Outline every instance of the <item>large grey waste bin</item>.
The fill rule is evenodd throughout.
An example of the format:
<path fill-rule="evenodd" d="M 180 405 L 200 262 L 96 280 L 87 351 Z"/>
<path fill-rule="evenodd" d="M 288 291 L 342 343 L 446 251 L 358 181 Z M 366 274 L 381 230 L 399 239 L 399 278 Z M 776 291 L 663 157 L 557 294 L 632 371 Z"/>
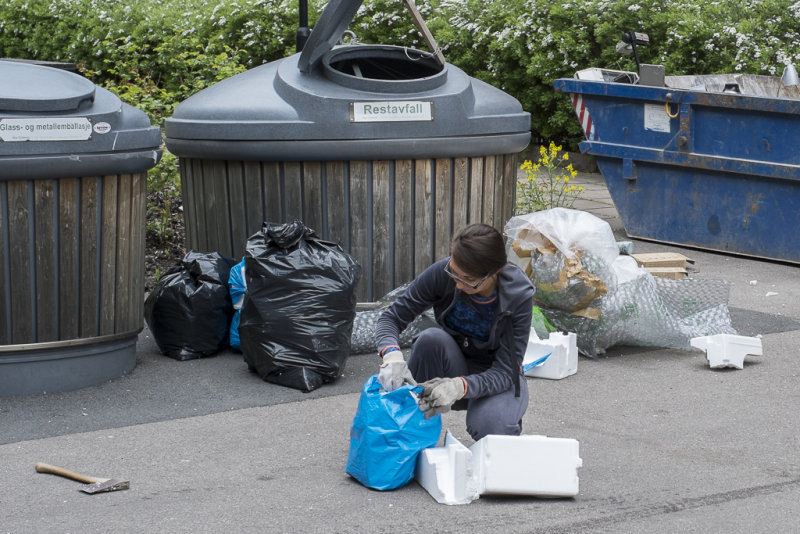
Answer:
<path fill-rule="evenodd" d="M 513 97 L 464 73 L 453 65 L 439 63 L 428 53 L 396 46 L 358 44 L 334 47 L 353 18 L 362 0 L 332 0 L 326 7 L 302 53 L 252 69 L 203 90 L 180 104 L 166 123 L 165 146 L 180 158 L 187 247 L 241 257 L 248 237 L 260 229 L 262 221 L 284 222 L 299 218 L 327 239 L 338 241 L 365 269 L 358 293 L 358 301 L 373 300 L 414 277 L 438 257 L 447 254 L 453 230 L 470 222 L 486 222 L 500 229 L 513 214 L 518 154 L 530 140 L 530 116 Z"/>
<path fill-rule="evenodd" d="M 135 343 L 143 324 L 144 276 L 144 225 L 146 172 L 160 159 L 161 133 L 141 111 L 120 102 L 117 97 L 80 76 L 67 71 L 20 62 L 0 61 L 0 397 L 70 390 L 108 380 L 131 370 L 136 364 Z"/>

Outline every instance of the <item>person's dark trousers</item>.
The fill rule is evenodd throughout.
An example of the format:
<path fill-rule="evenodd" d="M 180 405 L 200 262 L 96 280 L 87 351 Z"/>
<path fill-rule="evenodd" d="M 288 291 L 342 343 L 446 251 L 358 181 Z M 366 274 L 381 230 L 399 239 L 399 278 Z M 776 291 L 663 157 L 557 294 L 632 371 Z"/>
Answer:
<path fill-rule="evenodd" d="M 488 434 L 511 435 L 520 435 L 522 418 L 528 405 L 528 390 L 525 376 L 520 376 L 520 396 L 515 398 L 513 386 L 507 391 L 488 397 L 468 399 L 462 399 L 454 404 L 453 409 L 467 409 L 467 430 L 476 442 Z M 455 339 L 440 328 L 430 328 L 423 331 L 415 341 L 408 362 L 408 366 L 415 380 L 419 383 L 438 377 L 456 377 L 470 374 L 467 361 Z"/>

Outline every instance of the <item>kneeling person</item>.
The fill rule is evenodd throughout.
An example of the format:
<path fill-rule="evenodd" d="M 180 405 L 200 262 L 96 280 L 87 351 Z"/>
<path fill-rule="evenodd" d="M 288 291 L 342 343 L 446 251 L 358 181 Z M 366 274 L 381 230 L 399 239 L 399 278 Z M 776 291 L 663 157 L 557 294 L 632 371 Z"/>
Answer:
<path fill-rule="evenodd" d="M 502 235 L 489 225 L 475 224 L 458 231 L 451 243 L 451 255 L 436 262 L 419 275 L 406 290 L 381 316 L 376 326 L 376 343 L 383 360 L 379 374 L 379 382 L 390 392 L 405 383 L 419 383 L 425 388 L 420 397 L 420 407 L 428 416 L 454 409 L 467 409 L 467 430 L 475 441 L 489 434 L 516 435 L 521 434 L 521 421 L 528 404 L 528 390 L 521 366 L 530 333 L 533 285 L 519 267 L 508 262 Z M 440 328 L 425 329 L 414 342 L 407 364 L 398 345 L 399 336 L 409 323 L 431 306 Z"/>

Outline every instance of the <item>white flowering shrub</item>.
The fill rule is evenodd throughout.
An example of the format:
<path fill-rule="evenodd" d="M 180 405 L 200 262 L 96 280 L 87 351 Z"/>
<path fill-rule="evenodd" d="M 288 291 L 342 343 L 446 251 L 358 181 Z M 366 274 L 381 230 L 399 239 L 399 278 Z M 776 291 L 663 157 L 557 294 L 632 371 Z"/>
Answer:
<path fill-rule="evenodd" d="M 583 136 L 567 98 L 552 91 L 553 80 L 590 66 L 634 70 L 633 56 L 620 56 L 614 48 L 624 32 L 631 30 L 649 33 L 651 44 L 638 50 L 643 63 L 665 64 L 667 74 L 709 74 L 727 72 L 779 75 L 787 62 L 800 63 L 800 2 L 789 0 L 429 0 L 416 3 L 449 62 L 516 97 L 531 114 L 534 138 L 557 141 L 573 148 Z M 0 56 L 76 62 L 94 82 L 107 86 L 160 121 L 171 113 L 173 106 L 200 89 L 240 71 L 293 54 L 297 19 L 297 0 L 6 0 L 0 4 Z M 365 0 L 349 28 L 360 42 L 402 45 L 427 50 L 425 43 L 400 0 Z M 325 0 L 309 0 L 309 17 L 312 28 L 325 4 Z"/>
<path fill-rule="evenodd" d="M 615 47 L 624 32 L 631 30 L 648 33 L 651 44 L 637 49 L 642 63 L 664 64 L 667 74 L 710 74 L 732 72 L 773 75 L 780 75 L 785 64 L 795 62 L 800 69 L 800 2 L 788 0 L 600 0 L 508 0 L 503 2 L 479 0 L 439 0 L 440 4 L 429 24 L 444 50 L 448 61 L 463 68 L 470 74 L 503 89 L 518 98 L 531 114 L 534 138 L 564 142 L 574 148 L 583 136 L 567 98 L 554 92 L 552 86 L 554 79 L 573 76 L 576 70 L 592 67 L 635 70 L 634 57 L 617 54 Z"/>

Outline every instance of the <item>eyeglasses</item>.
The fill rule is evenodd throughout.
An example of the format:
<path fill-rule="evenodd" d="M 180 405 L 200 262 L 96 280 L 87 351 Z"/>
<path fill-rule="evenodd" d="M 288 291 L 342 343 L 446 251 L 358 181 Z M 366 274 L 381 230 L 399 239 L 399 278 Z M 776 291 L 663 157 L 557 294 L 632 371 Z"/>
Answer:
<path fill-rule="evenodd" d="M 457 276 L 452 270 L 451 264 L 449 260 L 444 267 L 445 273 L 455 281 L 460 283 L 472 290 L 476 290 L 487 280 L 490 275 L 488 274 L 476 282 L 470 282 L 463 279 Z"/>

